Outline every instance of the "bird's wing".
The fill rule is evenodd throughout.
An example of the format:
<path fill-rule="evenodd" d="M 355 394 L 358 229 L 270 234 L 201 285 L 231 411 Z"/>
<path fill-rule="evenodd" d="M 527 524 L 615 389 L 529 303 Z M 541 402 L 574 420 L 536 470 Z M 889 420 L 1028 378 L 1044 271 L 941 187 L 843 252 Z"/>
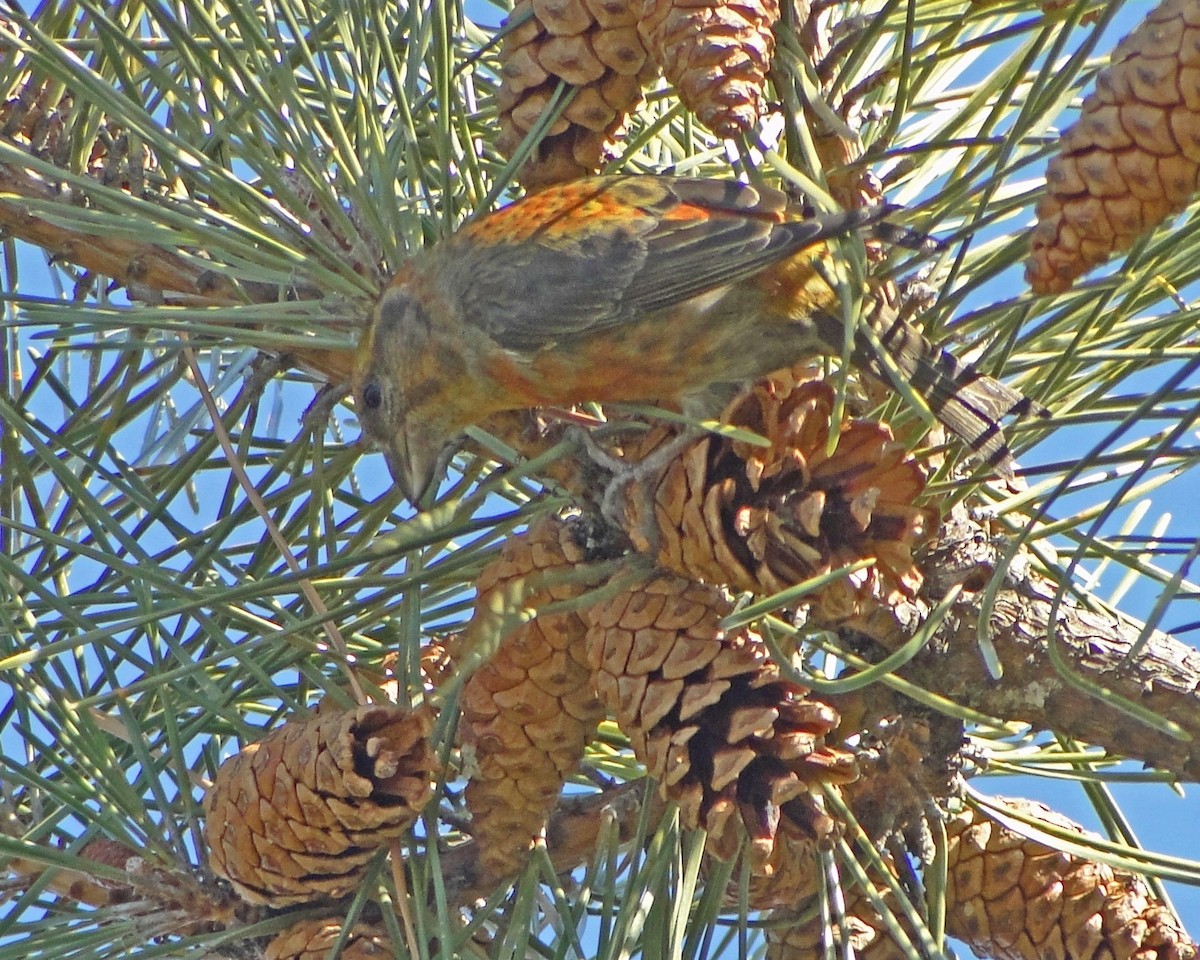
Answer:
<path fill-rule="evenodd" d="M 846 233 L 876 219 L 877 211 L 859 211 L 789 220 L 787 197 L 780 191 L 727 181 L 645 176 L 588 178 L 535 194 L 468 225 L 444 246 L 447 268 L 454 271 L 463 314 L 481 325 L 502 348 L 523 351 L 538 350 L 558 342 L 612 328 L 750 276 L 803 248 Z"/>
<path fill-rule="evenodd" d="M 695 179 L 666 180 L 664 201 L 658 206 L 655 228 L 647 235 L 647 260 L 623 292 L 623 303 L 639 313 L 665 308 L 715 288 L 743 280 L 802 249 L 854 230 L 872 220 L 872 211 L 856 211 L 802 218 L 788 217 L 788 199 L 781 191 L 728 181 Z"/>

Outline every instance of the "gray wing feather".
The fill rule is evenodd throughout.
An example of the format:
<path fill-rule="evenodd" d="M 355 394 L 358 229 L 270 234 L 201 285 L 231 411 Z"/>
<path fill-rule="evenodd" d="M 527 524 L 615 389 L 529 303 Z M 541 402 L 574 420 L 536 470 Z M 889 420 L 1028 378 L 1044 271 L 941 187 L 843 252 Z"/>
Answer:
<path fill-rule="evenodd" d="M 879 217 L 876 211 L 857 211 L 782 221 L 778 218 L 788 201 L 782 192 L 713 179 L 612 178 L 613 188 L 623 190 L 622 199 L 636 203 L 643 191 L 645 217 L 631 218 L 627 227 L 591 234 L 564 250 L 561 236 L 546 242 L 531 241 L 476 250 L 446 245 L 446 255 L 460 258 L 454 273 L 471 279 L 458 293 L 461 308 L 505 350 L 534 351 L 580 336 L 617 328 L 641 316 L 670 307 L 711 290 L 742 280 L 807 246 L 853 230 Z M 693 219 L 666 215 L 681 205 L 699 207 L 707 214 Z"/>

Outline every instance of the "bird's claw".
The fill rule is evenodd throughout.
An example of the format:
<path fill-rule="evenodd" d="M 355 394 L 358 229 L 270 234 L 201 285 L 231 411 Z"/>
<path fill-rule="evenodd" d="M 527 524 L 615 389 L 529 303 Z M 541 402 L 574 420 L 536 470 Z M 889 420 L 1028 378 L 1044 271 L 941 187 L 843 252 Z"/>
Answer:
<path fill-rule="evenodd" d="M 609 474 L 599 501 L 600 512 L 606 521 L 626 531 L 639 551 L 654 557 L 659 551 L 661 538 L 655 522 L 654 502 L 658 483 L 668 466 L 696 441 L 703 431 L 690 427 L 677 436 L 663 443 L 643 458 L 630 461 L 603 448 L 590 431 L 579 429 L 579 441 L 591 460 Z M 641 518 L 637 530 L 629 530 L 631 513 L 627 507 L 630 497 L 641 497 L 643 509 L 631 512 Z"/>

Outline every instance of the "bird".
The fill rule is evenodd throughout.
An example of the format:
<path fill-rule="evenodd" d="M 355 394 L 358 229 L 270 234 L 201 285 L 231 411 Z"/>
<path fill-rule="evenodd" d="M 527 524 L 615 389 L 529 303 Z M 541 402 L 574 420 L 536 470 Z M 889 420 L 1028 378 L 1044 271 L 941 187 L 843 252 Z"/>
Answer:
<path fill-rule="evenodd" d="M 845 338 L 843 312 L 830 268 L 834 241 L 880 224 L 882 211 L 870 208 L 812 215 L 778 189 L 722 179 L 644 175 L 597 175 L 545 188 L 474 220 L 405 261 L 383 290 L 357 351 L 352 382 L 355 409 L 365 437 L 379 443 L 396 484 L 415 507 L 432 484 L 461 431 L 499 411 L 588 402 L 674 402 L 686 413 L 710 409 L 713 396 L 817 354 L 841 355 Z M 892 369 L 911 384 L 940 421 L 1003 476 L 1012 476 L 1012 461 L 999 421 L 1038 408 L 1018 392 L 937 348 L 893 310 L 874 314 L 871 335 L 859 328 L 854 334 L 850 362 L 887 383 Z"/>

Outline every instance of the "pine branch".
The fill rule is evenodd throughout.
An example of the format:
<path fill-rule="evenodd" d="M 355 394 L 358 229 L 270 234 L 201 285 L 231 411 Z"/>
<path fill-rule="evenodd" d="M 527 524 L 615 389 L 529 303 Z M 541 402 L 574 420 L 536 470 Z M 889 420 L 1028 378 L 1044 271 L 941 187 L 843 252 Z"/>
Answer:
<path fill-rule="evenodd" d="M 869 621 L 826 625 L 845 632 L 848 645 L 856 646 L 851 634 L 858 632 L 890 651 L 904 645 L 924 622 L 929 606 L 956 585 L 970 585 L 952 606 L 928 647 L 898 675 L 942 697 L 1003 721 L 1016 721 L 1107 748 L 1112 754 L 1136 759 L 1186 780 L 1200 780 L 1200 651 L 1161 631 L 1148 631 L 1134 620 L 1094 604 L 1084 605 L 1069 594 L 1056 603 L 1057 584 L 1040 571 L 1032 555 L 1024 549 L 1004 568 L 1003 581 L 986 616 L 987 643 L 995 649 L 1003 676 L 991 675 L 977 635 L 987 596 L 982 589 L 1000 562 L 1007 542 L 990 538 L 979 524 L 958 516 L 944 526 L 935 551 L 921 564 L 927 580 L 923 599 L 876 612 Z M 1048 624 L 1055 623 L 1053 641 L 1048 640 Z"/>

